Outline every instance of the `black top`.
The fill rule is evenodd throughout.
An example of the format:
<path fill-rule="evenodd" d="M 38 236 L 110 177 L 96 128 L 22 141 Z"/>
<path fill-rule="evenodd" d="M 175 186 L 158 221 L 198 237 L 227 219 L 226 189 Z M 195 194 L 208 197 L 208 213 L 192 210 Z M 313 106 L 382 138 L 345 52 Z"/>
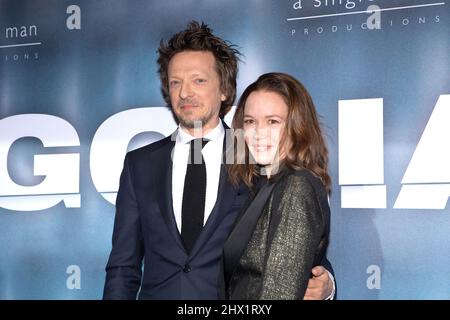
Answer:
<path fill-rule="evenodd" d="M 286 170 L 274 179 L 267 180 L 259 189 L 254 199 L 240 217 L 224 246 L 223 267 L 223 294 L 226 299 L 302 299 L 306 290 L 312 267 L 320 263 L 325 256 L 329 235 L 330 212 L 326 190 L 321 181 L 308 170 Z"/>

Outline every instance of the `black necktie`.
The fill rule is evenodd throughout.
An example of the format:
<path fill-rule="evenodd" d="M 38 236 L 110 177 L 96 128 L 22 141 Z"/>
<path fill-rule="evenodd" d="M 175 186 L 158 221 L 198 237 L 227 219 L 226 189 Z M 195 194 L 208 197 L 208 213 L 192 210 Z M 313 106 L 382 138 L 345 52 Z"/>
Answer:
<path fill-rule="evenodd" d="M 210 140 L 205 140 L 201 139 L 195 139 L 190 142 L 190 149 L 184 185 L 182 204 L 182 220 L 181 235 L 186 249 L 189 254 L 197 238 L 203 227 L 205 205 L 206 187 L 206 168 L 201 151 L 204 146 Z"/>

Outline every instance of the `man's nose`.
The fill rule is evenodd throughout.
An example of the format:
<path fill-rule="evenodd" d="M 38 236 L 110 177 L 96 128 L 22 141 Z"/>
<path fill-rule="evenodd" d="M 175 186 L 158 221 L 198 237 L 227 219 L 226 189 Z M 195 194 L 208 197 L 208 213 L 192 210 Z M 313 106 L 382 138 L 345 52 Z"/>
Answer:
<path fill-rule="evenodd" d="M 192 89 L 189 83 L 187 82 L 183 82 L 181 86 L 180 94 L 180 98 L 183 99 L 185 99 L 192 96 Z"/>

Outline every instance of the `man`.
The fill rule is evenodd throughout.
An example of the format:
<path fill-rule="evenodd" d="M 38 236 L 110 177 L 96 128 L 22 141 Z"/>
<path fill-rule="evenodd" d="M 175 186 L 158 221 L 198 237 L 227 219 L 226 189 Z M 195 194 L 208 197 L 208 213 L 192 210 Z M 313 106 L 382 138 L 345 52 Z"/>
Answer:
<path fill-rule="evenodd" d="M 179 128 L 172 136 L 126 154 L 116 205 L 116 214 L 113 235 L 113 246 L 106 269 L 107 273 L 104 290 L 104 299 L 146 299 L 217 299 L 219 268 L 223 246 L 239 212 L 249 198 L 249 192 L 245 186 L 233 187 L 228 180 L 227 172 L 222 160 L 227 126 L 221 119 L 230 109 L 235 99 L 239 52 L 223 40 L 213 35 L 206 25 L 191 21 L 186 29 L 174 35 L 167 44 L 162 42 L 160 46 L 158 63 L 163 95 L 179 122 Z M 333 283 L 324 267 L 315 267 L 304 299 L 322 299 L 328 297 L 333 289 Z M 142 259 L 144 263 L 142 276 Z"/>

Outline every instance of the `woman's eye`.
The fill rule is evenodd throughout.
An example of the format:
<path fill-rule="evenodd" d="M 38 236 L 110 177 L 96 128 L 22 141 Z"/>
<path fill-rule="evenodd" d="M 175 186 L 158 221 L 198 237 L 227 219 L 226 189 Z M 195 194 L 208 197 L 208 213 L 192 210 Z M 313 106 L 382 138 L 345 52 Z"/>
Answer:
<path fill-rule="evenodd" d="M 253 124 L 254 121 L 251 119 L 246 119 L 245 121 L 244 119 L 244 124 L 248 124 L 246 125 L 250 124 Z"/>
<path fill-rule="evenodd" d="M 280 122 L 278 120 L 274 119 L 270 119 L 268 120 L 269 124 L 277 124 Z"/>

